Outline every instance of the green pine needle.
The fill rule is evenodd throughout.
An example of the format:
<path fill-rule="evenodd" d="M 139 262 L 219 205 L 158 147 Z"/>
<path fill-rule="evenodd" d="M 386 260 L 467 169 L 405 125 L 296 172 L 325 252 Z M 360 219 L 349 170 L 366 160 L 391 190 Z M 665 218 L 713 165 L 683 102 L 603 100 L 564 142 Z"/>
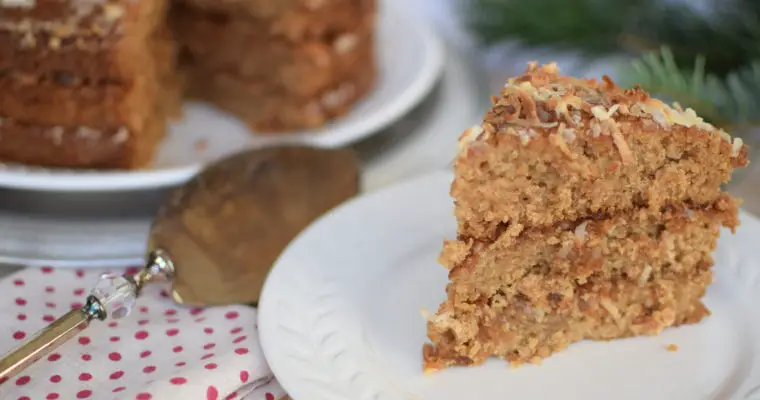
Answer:
<path fill-rule="evenodd" d="M 741 126 L 760 123 L 760 59 L 753 62 L 748 66 L 730 73 L 723 79 L 705 71 L 706 63 L 704 57 L 698 56 L 691 69 L 679 69 L 675 63 L 670 48 L 663 47 L 658 53 L 647 53 L 623 69 L 623 86 L 631 86 L 637 84 L 652 94 L 694 109 L 702 117 L 714 124 L 722 127 Z"/>

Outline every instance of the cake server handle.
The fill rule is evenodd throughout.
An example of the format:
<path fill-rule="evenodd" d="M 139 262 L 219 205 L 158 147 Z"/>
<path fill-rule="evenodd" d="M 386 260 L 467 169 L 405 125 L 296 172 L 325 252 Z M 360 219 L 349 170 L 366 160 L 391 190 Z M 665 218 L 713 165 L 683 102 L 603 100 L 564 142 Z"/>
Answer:
<path fill-rule="evenodd" d="M 72 310 L 37 333 L 25 343 L 0 359 L 0 383 L 6 381 L 38 360 L 44 357 L 88 326 L 93 319 L 102 319 L 106 316 L 102 312 L 102 308 L 96 303 L 91 304 L 88 297 L 88 304 L 82 308 Z M 85 311 L 89 307 L 91 311 Z"/>
<path fill-rule="evenodd" d="M 156 280 L 171 280 L 174 275 L 174 266 L 166 253 L 160 250 L 156 250 L 151 253 L 144 269 L 133 275 L 103 274 L 87 298 L 84 306 L 70 311 L 34 335 L 23 344 L 0 358 L 0 385 L 38 360 L 46 356 L 61 345 L 88 327 L 93 320 L 118 319 L 126 317 L 131 311 L 142 288 L 146 284 Z"/>

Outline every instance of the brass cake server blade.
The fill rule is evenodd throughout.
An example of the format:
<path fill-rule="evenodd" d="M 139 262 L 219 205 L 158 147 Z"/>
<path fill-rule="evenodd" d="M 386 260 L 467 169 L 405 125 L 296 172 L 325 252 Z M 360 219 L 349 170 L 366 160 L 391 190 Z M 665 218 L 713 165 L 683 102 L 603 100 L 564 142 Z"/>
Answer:
<path fill-rule="evenodd" d="M 135 275 L 103 275 L 91 292 L 82 308 L 72 310 L 39 332 L 19 347 L 0 358 L 0 384 L 46 355 L 87 327 L 94 320 L 125 318 L 130 312 L 143 287 L 152 282 L 171 282 L 173 299 L 180 304 L 197 306 L 235 304 L 256 304 L 269 269 L 286 245 L 305 227 L 325 212 L 357 194 L 360 180 L 359 161 L 353 151 L 346 149 L 322 149 L 300 146 L 286 146 L 245 151 L 213 163 L 184 185 L 173 191 L 159 212 L 151 228 L 145 267 Z"/>

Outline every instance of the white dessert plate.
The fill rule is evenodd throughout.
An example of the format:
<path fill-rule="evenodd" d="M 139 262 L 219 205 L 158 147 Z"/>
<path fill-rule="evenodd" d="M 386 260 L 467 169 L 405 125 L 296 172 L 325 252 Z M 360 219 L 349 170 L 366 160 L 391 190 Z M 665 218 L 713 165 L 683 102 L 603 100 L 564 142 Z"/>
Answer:
<path fill-rule="evenodd" d="M 403 10 L 404 0 L 381 0 L 380 5 L 377 41 L 379 78 L 374 90 L 356 106 L 350 114 L 333 122 L 321 130 L 300 132 L 283 136 L 252 135 L 238 119 L 203 104 L 195 103 L 185 104 L 185 119 L 173 125 L 158 152 L 152 168 L 138 171 L 110 172 L 37 168 L 19 165 L 0 165 L 0 187 L 52 191 L 108 191 L 146 189 L 176 185 L 192 177 L 206 163 L 246 148 L 283 144 L 301 144 L 325 147 L 342 147 L 374 134 L 396 121 L 422 101 L 435 85 L 442 71 L 444 51 L 439 40 L 424 23 Z"/>
<path fill-rule="evenodd" d="M 601 342 L 582 342 L 545 360 L 541 366 L 530 365 L 512 370 L 501 360 L 491 360 L 481 367 L 448 369 L 426 377 L 422 372 L 421 347 L 426 341 L 425 325 L 419 309 L 435 310 L 444 297 L 447 272 L 435 262 L 444 238 L 454 238 L 455 222 L 448 193 L 452 176 L 444 171 L 420 177 L 361 197 L 334 210 L 310 226 L 285 250 L 268 278 L 260 303 L 259 326 L 263 349 L 275 375 L 294 400 L 401 400 L 525 399 L 642 400 L 760 399 L 760 256 L 756 250 L 760 221 L 742 212 L 742 225 L 734 236 L 725 231 L 716 252 L 715 279 L 704 300 L 714 314 L 700 324 L 669 329 L 660 336 Z M 675 352 L 666 350 L 671 343 L 679 347 Z"/>

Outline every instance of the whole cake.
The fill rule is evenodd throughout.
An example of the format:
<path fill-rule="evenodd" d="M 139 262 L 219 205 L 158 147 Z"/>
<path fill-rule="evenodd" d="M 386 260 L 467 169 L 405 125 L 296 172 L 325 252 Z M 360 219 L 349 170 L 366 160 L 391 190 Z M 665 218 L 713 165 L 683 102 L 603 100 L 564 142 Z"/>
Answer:
<path fill-rule="evenodd" d="M 316 128 L 349 111 L 353 104 L 371 89 L 376 77 L 373 40 L 376 5 L 373 0 L 0 0 L 0 161 L 73 168 L 130 169 L 148 166 L 171 118 L 178 117 L 183 96 L 205 100 L 240 117 L 255 131 L 271 133 Z"/>
<path fill-rule="evenodd" d="M 710 313 L 700 301 L 712 279 L 711 258 L 722 225 L 733 230 L 739 223 L 737 201 L 721 190 L 721 184 L 729 180 L 733 169 L 748 164 L 746 145 L 700 119 L 692 110 L 664 104 L 639 89 L 621 90 L 607 77 L 600 81 L 561 76 L 555 64 L 531 64 L 523 75 L 509 80 L 480 125 L 468 130 L 460 138 L 460 152 L 455 162 L 455 177 L 451 188 L 458 228 L 456 240 L 446 241 L 439 261 L 449 270 L 448 298 L 428 320 L 429 343 L 423 349 L 424 368 L 429 372 L 456 365 L 478 365 L 493 355 L 514 364 L 535 363 L 582 339 L 605 340 L 640 335 L 656 335 L 668 327 L 699 322 Z"/>

